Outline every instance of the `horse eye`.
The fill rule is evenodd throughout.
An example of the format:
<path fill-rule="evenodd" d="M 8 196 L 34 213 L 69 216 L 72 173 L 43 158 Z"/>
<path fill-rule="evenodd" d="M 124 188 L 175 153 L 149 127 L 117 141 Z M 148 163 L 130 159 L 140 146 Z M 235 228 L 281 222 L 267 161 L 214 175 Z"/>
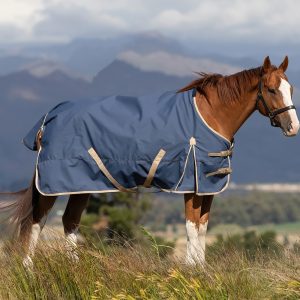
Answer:
<path fill-rule="evenodd" d="M 269 88 L 268 87 L 268 91 L 273 94 L 277 94 L 276 93 L 275 89 Z"/>

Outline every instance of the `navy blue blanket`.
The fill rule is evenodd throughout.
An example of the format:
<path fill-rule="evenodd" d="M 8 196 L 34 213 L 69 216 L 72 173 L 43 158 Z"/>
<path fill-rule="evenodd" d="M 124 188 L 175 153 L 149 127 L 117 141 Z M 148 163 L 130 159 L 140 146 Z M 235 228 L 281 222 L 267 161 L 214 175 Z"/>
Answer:
<path fill-rule="evenodd" d="M 77 103 L 65 102 L 58 105 L 43 117 L 39 121 L 23 140 L 25 145 L 32 150 L 37 150 L 36 136 L 38 131 L 42 131 L 41 147 L 38 153 L 36 169 L 36 186 L 41 193 L 47 195 L 57 195 L 75 193 L 94 193 L 124 191 L 135 191 L 138 186 L 155 187 L 163 191 L 178 193 L 194 192 L 198 194 L 214 194 L 222 191 L 228 186 L 230 170 L 231 142 L 217 133 L 206 124 L 196 106 L 194 98 L 194 90 L 182 93 L 168 92 L 163 94 L 140 97 L 132 97 L 114 96 L 102 98 L 96 101 L 89 101 Z"/>

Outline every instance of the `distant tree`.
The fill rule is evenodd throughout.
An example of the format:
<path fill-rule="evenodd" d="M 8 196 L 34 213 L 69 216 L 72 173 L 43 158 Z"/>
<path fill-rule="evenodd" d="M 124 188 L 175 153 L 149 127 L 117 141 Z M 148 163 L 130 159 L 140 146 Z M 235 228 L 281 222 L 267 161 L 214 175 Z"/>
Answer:
<path fill-rule="evenodd" d="M 89 203 L 86 210 L 86 215 L 82 217 L 81 228 L 82 233 L 86 235 L 106 237 L 109 240 L 114 240 L 114 242 L 122 240 L 131 240 L 139 237 L 138 225 L 140 224 L 146 212 L 150 207 L 150 203 L 149 199 L 145 194 L 141 195 L 137 193 L 108 193 L 104 194 L 95 194 L 91 195 Z"/>
<path fill-rule="evenodd" d="M 241 226 L 257 225 L 271 223 L 279 224 L 280 223 L 293 222 L 300 221 L 300 194 L 267 193 L 265 192 L 253 192 L 249 193 L 233 193 L 223 196 L 219 196 L 214 200 L 211 212 L 210 227 L 221 223 L 226 224 L 235 223 Z"/>
<path fill-rule="evenodd" d="M 233 234 L 235 235 L 225 237 L 221 235 L 217 235 L 217 240 L 213 244 L 208 247 L 210 251 L 217 253 L 221 251 L 227 252 L 233 249 L 239 249 L 243 251 L 248 258 L 252 259 L 256 257 L 259 253 L 280 254 L 283 248 L 276 240 L 276 233 L 272 231 L 267 231 L 261 234 L 258 234 L 254 231 L 248 231 L 243 234 Z"/>

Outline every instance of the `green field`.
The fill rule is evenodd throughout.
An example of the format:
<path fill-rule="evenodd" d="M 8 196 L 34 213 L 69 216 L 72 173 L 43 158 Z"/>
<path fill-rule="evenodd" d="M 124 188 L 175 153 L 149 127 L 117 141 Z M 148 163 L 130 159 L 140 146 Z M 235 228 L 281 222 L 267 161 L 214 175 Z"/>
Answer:
<path fill-rule="evenodd" d="M 254 230 L 260 233 L 267 231 L 273 231 L 279 234 L 287 235 L 292 234 L 299 234 L 299 242 L 300 240 L 300 222 L 291 222 L 293 223 L 273 224 L 266 224 L 253 226 L 249 226 L 245 228 L 240 226 L 236 224 L 220 224 L 213 227 L 208 233 L 213 235 L 220 234 L 226 234 L 224 235 L 230 234 L 241 233 L 245 231 L 246 230 Z"/>
<path fill-rule="evenodd" d="M 254 226 L 254 228 L 260 232 L 266 231 L 268 230 L 272 230 L 279 234 L 299 234 L 299 240 L 300 238 L 300 222 L 294 222 L 292 223 L 274 224 L 269 224 L 257 226 Z"/>

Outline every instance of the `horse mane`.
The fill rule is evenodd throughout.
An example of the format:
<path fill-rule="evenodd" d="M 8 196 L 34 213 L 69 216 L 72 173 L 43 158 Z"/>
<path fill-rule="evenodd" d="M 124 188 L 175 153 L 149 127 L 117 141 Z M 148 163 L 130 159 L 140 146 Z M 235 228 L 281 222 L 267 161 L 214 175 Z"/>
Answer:
<path fill-rule="evenodd" d="M 219 74 L 210 74 L 202 72 L 197 73 L 200 77 L 178 91 L 178 93 L 183 92 L 190 90 L 194 88 L 203 95 L 207 96 L 206 89 L 208 87 L 213 87 L 217 89 L 217 93 L 219 98 L 226 102 L 233 102 L 238 100 L 236 99 L 240 99 L 246 89 L 253 80 L 255 78 L 261 76 L 261 67 L 257 67 L 252 69 L 246 70 L 230 75 L 226 76 Z"/>

